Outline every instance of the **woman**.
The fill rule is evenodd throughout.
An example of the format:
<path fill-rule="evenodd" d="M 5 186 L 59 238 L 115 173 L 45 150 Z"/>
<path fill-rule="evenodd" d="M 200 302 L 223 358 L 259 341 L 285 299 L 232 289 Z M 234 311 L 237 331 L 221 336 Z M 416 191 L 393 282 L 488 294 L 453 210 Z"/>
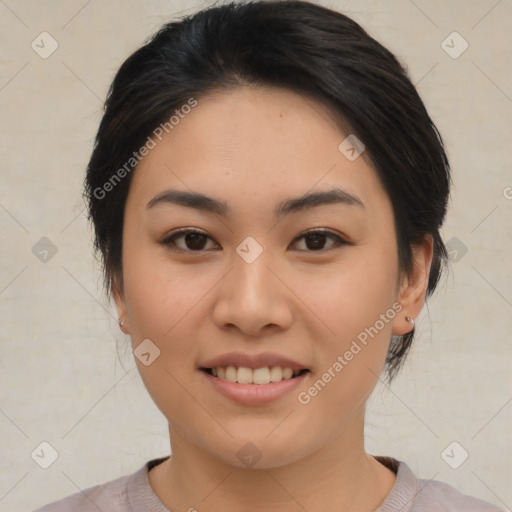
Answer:
<path fill-rule="evenodd" d="M 150 461 L 136 472 L 43 507 L 40 512 L 106 510 L 151 512 L 208 510 L 281 511 L 499 511 L 494 505 L 462 494 L 442 482 L 418 480 L 404 461 L 366 453 L 363 440 L 365 404 L 384 369 L 390 382 L 402 365 L 413 340 L 414 320 L 438 282 L 447 254 L 439 231 L 445 217 L 450 183 L 449 166 L 441 138 L 416 91 L 396 58 L 345 15 L 310 3 L 273 1 L 226 5 L 208 9 L 183 20 L 167 24 L 121 66 L 111 87 L 86 177 L 85 195 L 104 267 L 106 291 L 115 300 L 121 331 L 130 335 L 139 371 L 151 397 L 168 421 L 172 455 Z"/>

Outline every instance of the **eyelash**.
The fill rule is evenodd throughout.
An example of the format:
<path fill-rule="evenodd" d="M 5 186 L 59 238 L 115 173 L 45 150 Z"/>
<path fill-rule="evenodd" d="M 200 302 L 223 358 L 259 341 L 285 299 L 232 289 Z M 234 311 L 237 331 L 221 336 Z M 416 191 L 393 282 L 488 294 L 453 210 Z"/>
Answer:
<path fill-rule="evenodd" d="M 300 250 L 304 252 L 317 253 L 324 253 L 340 247 L 344 245 L 350 245 L 350 243 L 338 235 L 327 229 L 312 229 L 314 230 L 307 231 L 296 237 L 292 243 L 297 241 L 310 235 L 321 234 L 335 241 L 336 245 L 327 249 L 309 250 Z M 201 253 L 206 251 L 204 250 L 192 250 L 176 247 L 175 240 L 190 233 L 195 233 L 201 235 L 203 235 L 211 240 L 214 240 L 204 232 L 196 229 L 182 229 L 165 238 L 161 243 L 163 245 L 177 251 L 193 253 Z"/>

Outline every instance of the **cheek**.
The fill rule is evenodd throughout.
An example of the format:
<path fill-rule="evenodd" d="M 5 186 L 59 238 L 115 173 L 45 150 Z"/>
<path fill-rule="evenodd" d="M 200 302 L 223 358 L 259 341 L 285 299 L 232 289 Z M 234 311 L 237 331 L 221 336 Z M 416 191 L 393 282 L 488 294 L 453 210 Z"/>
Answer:
<path fill-rule="evenodd" d="M 210 287 L 208 276 L 199 277 L 197 272 L 193 272 L 191 265 L 187 270 L 174 268 L 168 263 L 158 262 L 155 253 L 151 255 L 142 249 L 127 258 L 125 272 L 125 293 L 128 315 L 130 319 L 130 333 L 133 350 L 144 340 L 149 339 L 158 348 L 159 356 L 147 366 L 135 357 L 139 373 L 149 394 L 156 405 L 172 425 L 201 413 L 202 408 L 187 394 L 197 348 L 192 341 L 198 327 L 198 315 L 205 314 L 200 302 Z M 206 416 L 201 420 L 208 421 Z"/>
<path fill-rule="evenodd" d="M 172 264 L 168 258 L 161 254 L 159 249 L 140 247 L 125 258 L 125 290 L 127 310 L 131 323 L 131 334 L 138 338 L 145 337 L 162 340 L 172 336 L 175 332 L 179 331 L 182 319 L 192 313 L 195 307 L 202 299 L 214 283 L 213 276 L 200 270 L 196 265 Z"/>
<path fill-rule="evenodd" d="M 392 324 L 397 312 L 393 308 L 396 299 L 395 290 L 397 275 L 397 262 L 394 247 L 382 245 L 378 250 L 363 248 L 359 251 L 354 251 L 343 264 L 331 269 L 322 276 L 317 275 L 307 283 L 307 299 L 312 309 L 329 329 L 326 336 L 315 336 L 315 344 L 321 357 L 318 366 L 318 377 L 321 381 L 317 387 L 322 390 L 316 405 L 321 407 L 330 403 L 353 405 L 362 404 L 375 385 L 384 365 L 392 334 Z"/>
<path fill-rule="evenodd" d="M 303 283 L 301 288 L 307 292 L 305 298 L 312 311 L 320 317 L 329 329 L 331 340 L 346 341 L 355 337 L 366 328 L 372 326 L 392 305 L 395 299 L 395 291 L 397 275 L 396 259 L 392 250 L 383 247 L 377 251 L 366 248 L 356 248 L 346 259 L 319 272 L 313 272 L 308 275 Z"/>

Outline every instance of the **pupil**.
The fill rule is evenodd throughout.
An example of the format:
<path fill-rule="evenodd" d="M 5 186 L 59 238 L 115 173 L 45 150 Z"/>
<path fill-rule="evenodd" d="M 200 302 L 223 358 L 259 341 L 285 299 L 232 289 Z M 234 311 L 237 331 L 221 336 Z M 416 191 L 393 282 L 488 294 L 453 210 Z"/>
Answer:
<path fill-rule="evenodd" d="M 204 248 L 205 242 L 205 236 L 201 234 L 197 233 L 189 233 L 185 235 L 185 237 L 186 243 L 188 248 L 194 250 L 200 250 Z"/>
<path fill-rule="evenodd" d="M 325 243 L 325 236 L 327 235 L 321 234 L 310 234 L 312 235 L 308 235 L 307 240 L 313 240 L 313 244 L 308 243 L 308 241 L 306 244 L 308 248 L 309 249 L 313 250 L 322 249 Z"/>

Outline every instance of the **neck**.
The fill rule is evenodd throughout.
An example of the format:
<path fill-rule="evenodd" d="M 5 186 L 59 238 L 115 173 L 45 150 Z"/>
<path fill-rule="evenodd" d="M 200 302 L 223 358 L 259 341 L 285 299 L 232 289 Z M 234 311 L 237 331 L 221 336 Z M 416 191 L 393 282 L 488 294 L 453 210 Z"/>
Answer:
<path fill-rule="evenodd" d="M 363 415 L 360 416 L 347 431 L 308 456 L 288 465 L 266 469 L 249 469 L 234 467 L 224 462 L 198 446 L 191 443 L 170 426 L 169 430 L 172 448 L 172 456 L 149 472 L 150 484 L 159 498 L 170 510 L 177 511 L 201 510 L 230 512 L 235 511 L 255 512 L 260 510 L 286 512 L 301 510 L 312 512 L 346 511 L 369 512 L 376 510 L 391 490 L 395 482 L 395 474 L 365 452 L 363 434 Z"/>

